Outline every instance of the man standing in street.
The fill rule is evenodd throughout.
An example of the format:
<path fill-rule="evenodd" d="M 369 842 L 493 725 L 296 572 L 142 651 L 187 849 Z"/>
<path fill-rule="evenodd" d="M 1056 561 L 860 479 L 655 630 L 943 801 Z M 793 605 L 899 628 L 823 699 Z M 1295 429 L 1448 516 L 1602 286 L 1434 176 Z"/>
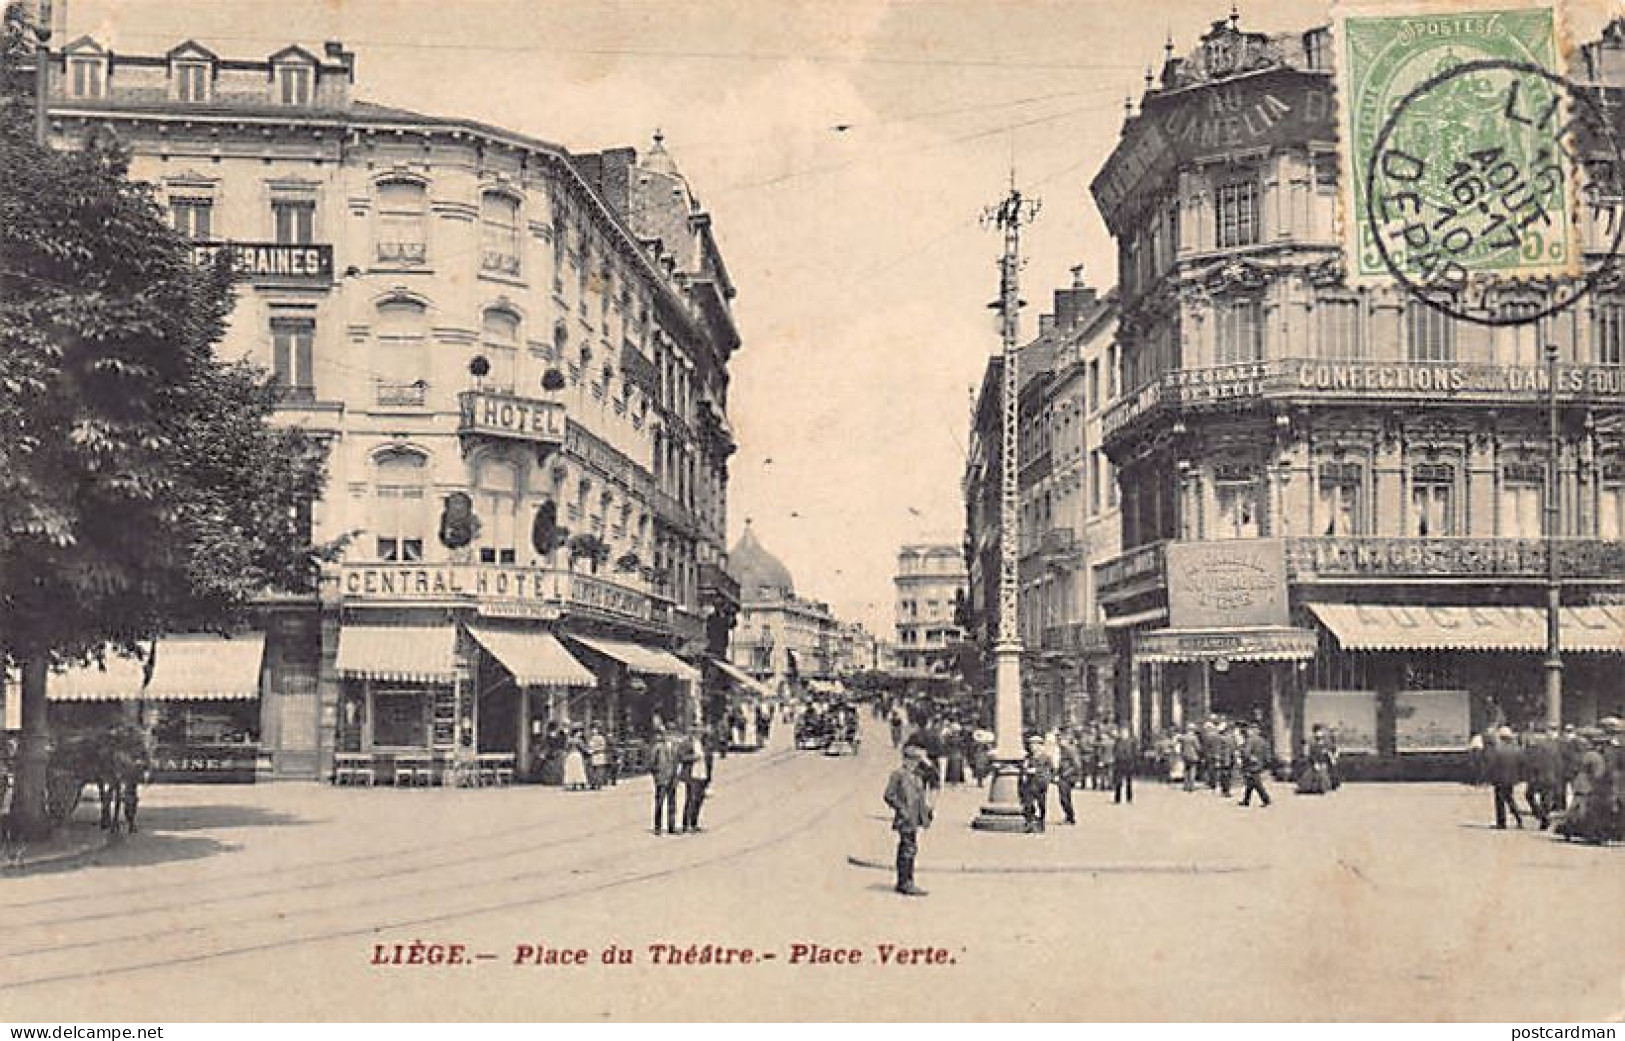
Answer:
<path fill-rule="evenodd" d="M 1261 801 L 1261 807 L 1269 807 L 1271 800 L 1261 781 L 1271 755 L 1256 723 L 1248 723 L 1246 730 L 1246 737 L 1241 749 L 1242 768 L 1245 788 L 1240 805 L 1249 807 L 1252 794 L 1256 791 Z"/>
<path fill-rule="evenodd" d="M 1024 819 L 1025 831 L 1029 833 L 1041 833 L 1045 830 L 1047 814 L 1047 793 L 1052 779 L 1052 768 L 1043 739 L 1035 735 L 1028 739 L 1028 755 L 1022 765 L 1019 783 Z"/>
<path fill-rule="evenodd" d="M 1215 775 L 1215 783 L 1222 797 L 1227 799 L 1231 796 L 1237 753 L 1237 745 L 1231 734 L 1223 728 L 1215 727 L 1215 735 L 1212 751 L 1213 771 Z"/>
<path fill-rule="evenodd" d="M 1114 804 L 1119 804 L 1126 800 L 1131 805 L 1133 801 L 1133 775 L 1138 762 L 1138 752 L 1130 727 L 1125 725 L 1119 727 L 1117 736 L 1112 745 L 1112 770 L 1114 790 Z"/>
<path fill-rule="evenodd" d="M 684 775 L 685 793 L 682 830 L 686 832 L 697 832 L 701 830 L 699 820 L 713 768 L 713 755 L 705 728 L 698 724 L 687 738 L 687 751 L 684 757 Z"/>
<path fill-rule="evenodd" d="M 678 778 L 679 754 L 674 741 L 666 732 L 663 724 L 656 724 L 654 737 L 649 750 L 649 765 L 654 787 L 654 813 L 653 830 L 656 835 L 662 834 L 662 810 L 664 809 L 665 831 L 676 834 L 676 783 Z"/>
<path fill-rule="evenodd" d="M 1176 744 L 1183 766 L 1183 790 L 1187 792 L 1194 791 L 1197 783 L 1197 774 L 1202 765 L 1203 751 L 1202 747 L 1203 743 L 1195 723 L 1190 723 L 1178 738 Z M 1207 769 L 1211 773 L 1211 763 Z"/>
<path fill-rule="evenodd" d="M 1064 815 L 1064 824 L 1075 825 L 1076 819 L 1072 795 L 1074 787 L 1080 783 L 1083 771 L 1083 760 L 1074 731 L 1068 730 L 1062 733 L 1060 740 L 1059 763 L 1056 775 L 1056 784 L 1060 805 Z"/>
<path fill-rule="evenodd" d="M 1523 828 L 1522 817 L 1514 800 L 1514 787 L 1520 779 L 1522 772 L 1522 753 L 1515 742 L 1513 730 L 1509 727 L 1501 727 L 1495 734 L 1495 743 L 1486 750 L 1486 768 L 1487 778 L 1493 788 L 1495 804 L 1495 828 L 1505 831 L 1507 810 L 1509 810 L 1518 828 Z"/>
<path fill-rule="evenodd" d="M 909 744 L 904 747 L 902 761 L 889 778 L 884 797 L 885 804 L 893 810 L 894 817 L 892 826 L 898 837 L 896 856 L 896 892 L 910 896 L 923 896 L 927 893 L 914 884 L 914 868 L 918 850 L 918 832 L 931 825 L 932 813 L 919 769 L 926 758 L 924 751 L 919 745 Z"/>

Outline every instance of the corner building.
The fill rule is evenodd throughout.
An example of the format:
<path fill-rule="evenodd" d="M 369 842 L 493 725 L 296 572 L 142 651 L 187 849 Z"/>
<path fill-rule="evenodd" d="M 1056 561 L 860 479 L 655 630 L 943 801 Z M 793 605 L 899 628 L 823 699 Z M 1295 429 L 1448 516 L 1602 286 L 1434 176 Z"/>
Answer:
<path fill-rule="evenodd" d="M 1279 757 L 1289 760 L 1315 722 L 1338 726 L 1343 749 L 1383 775 L 1428 776 L 1487 724 L 1541 719 L 1545 633 L 1545 495 L 1558 496 L 1566 720 L 1584 723 L 1621 709 L 1625 607 L 1625 293 L 1608 284 L 1544 324 L 1497 327 L 1450 320 L 1393 288 L 1357 289 L 1346 283 L 1340 248 L 1332 40 L 1324 29 L 1275 36 L 1243 31 L 1235 17 L 1214 23 L 1190 56 L 1168 55 L 1091 189 L 1119 249 L 1121 397 L 1102 416 L 1103 446 L 1120 473 L 1123 553 L 1093 567 L 1118 672 L 1117 706 L 1144 733 L 1216 712 L 1264 723 Z M 1575 53 L 1573 73 L 1618 109 L 1625 25 L 1616 22 L 1602 40 Z M 1546 382 L 1541 344 L 1558 343 L 1561 438 L 1558 485 L 1548 490 Z M 1487 304 L 1504 316 L 1541 304 L 1539 289 L 1509 290 Z M 1596 251 L 1621 200 L 1602 198 L 1585 233 Z"/>
<path fill-rule="evenodd" d="M 284 390 L 278 421 L 311 429 L 330 444 L 330 483 L 310 516 L 315 541 L 350 536 L 342 562 L 325 571 L 319 598 L 279 597 L 262 604 L 264 657 L 244 682 L 259 710 L 239 720 L 235 739 L 257 746 L 262 774 L 330 778 L 338 756 L 369 763 L 385 782 L 397 760 L 437 781 L 454 756 L 477 753 L 512 760 L 519 775 L 547 776 L 558 727 L 604 725 L 634 767 L 652 722 L 694 719 L 738 609 L 738 587 L 726 570 L 729 360 L 740 345 L 731 310 L 734 290 L 705 211 L 656 134 L 652 147 L 581 154 L 507 129 L 380 106 L 355 98 L 356 57 L 337 43 L 236 60 L 190 40 L 159 56 L 114 54 L 87 36 L 51 55 L 51 133 L 64 148 L 109 131 L 133 150 L 132 176 L 152 183 L 179 230 L 196 241 L 200 260 L 226 250 L 239 273 L 238 301 L 222 351 L 264 365 Z"/>

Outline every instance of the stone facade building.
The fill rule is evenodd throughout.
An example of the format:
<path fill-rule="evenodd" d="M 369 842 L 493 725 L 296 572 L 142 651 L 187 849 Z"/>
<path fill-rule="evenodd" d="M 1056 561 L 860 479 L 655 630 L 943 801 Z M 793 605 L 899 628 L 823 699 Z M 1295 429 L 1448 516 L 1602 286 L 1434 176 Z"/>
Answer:
<path fill-rule="evenodd" d="M 1214 23 L 1191 56 L 1169 56 L 1091 187 L 1118 246 L 1122 398 L 1104 414 L 1102 446 L 1119 469 L 1124 554 L 1094 567 L 1119 666 L 1118 706 L 1143 732 L 1212 712 L 1263 721 L 1281 758 L 1290 758 L 1314 723 L 1337 724 L 1345 747 L 1393 765 L 1464 747 L 1469 734 L 1493 720 L 1539 718 L 1544 640 L 1546 397 L 1541 344 L 1555 340 L 1560 350 L 1561 451 L 1558 487 L 1567 718 L 1583 723 L 1620 708 L 1625 524 L 1625 296 L 1607 286 L 1544 324 L 1494 327 L 1450 320 L 1393 288 L 1354 288 L 1345 280 L 1338 235 L 1338 166 L 1330 36 L 1322 28 L 1274 36 L 1244 31 L 1235 18 Z M 1575 73 L 1617 98 L 1621 33 L 1617 24 L 1603 41 L 1577 53 Z M 1505 314 L 1538 302 L 1538 293 L 1518 292 L 1490 301 Z M 1594 207 L 1591 241 L 1620 208 L 1617 198 Z"/>
<path fill-rule="evenodd" d="M 762 545 L 749 522 L 730 554 L 730 564 L 739 582 L 741 607 L 732 643 L 732 664 L 778 693 L 787 690 L 793 680 L 829 682 L 841 673 L 841 626 L 826 603 L 798 595 L 789 569 Z"/>
<path fill-rule="evenodd" d="M 954 675 L 961 630 L 956 614 L 967 593 L 967 576 L 961 549 L 951 544 L 911 544 L 900 547 L 894 583 L 895 593 L 895 675 L 900 678 L 919 679 Z"/>
<path fill-rule="evenodd" d="M 355 97 L 356 56 L 337 43 L 232 59 L 191 40 L 159 55 L 114 54 L 89 37 L 51 54 L 51 135 L 63 147 L 108 131 L 133 150 L 132 177 L 149 182 L 202 260 L 227 251 L 239 274 L 238 301 L 222 351 L 261 363 L 284 389 L 278 420 L 315 431 L 330 444 L 330 482 L 310 521 L 317 542 L 351 534 L 343 561 L 326 572 L 320 598 L 266 604 L 262 674 L 248 677 L 259 711 L 241 727 L 277 776 L 329 776 L 337 754 L 445 760 L 463 752 L 514 755 L 522 773 L 554 727 L 597 723 L 630 742 L 655 719 L 692 716 L 706 659 L 725 657 L 738 591 L 726 568 L 729 361 L 741 344 L 731 311 L 734 290 L 706 212 L 656 135 L 651 149 L 582 154 L 496 126 L 375 105 Z"/>

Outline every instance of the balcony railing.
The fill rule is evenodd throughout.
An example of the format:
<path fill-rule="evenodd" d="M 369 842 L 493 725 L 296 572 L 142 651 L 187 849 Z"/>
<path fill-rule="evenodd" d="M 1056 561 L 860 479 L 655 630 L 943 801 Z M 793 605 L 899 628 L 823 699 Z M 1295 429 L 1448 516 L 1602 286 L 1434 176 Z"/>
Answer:
<path fill-rule="evenodd" d="M 1345 579 L 1437 577 L 1540 580 L 1547 576 L 1547 542 L 1541 538 L 1470 537 L 1404 538 L 1368 536 L 1330 537 L 1286 539 L 1287 574 L 1295 581 L 1336 581 Z M 1560 579 L 1569 580 L 1625 580 L 1625 542 L 1589 537 L 1563 537 L 1556 539 Z"/>
<path fill-rule="evenodd" d="M 699 582 L 702 595 L 709 592 L 726 602 L 737 605 L 740 601 L 740 585 L 737 579 L 721 567 L 713 563 L 702 563 L 700 567 Z"/>
<path fill-rule="evenodd" d="M 422 407 L 426 402 L 428 385 L 425 381 L 419 380 L 410 382 L 387 380 L 377 380 L 375 387 L 375 402 L 381 406 L 403 406 Z"/>
<path fill-rule="evenodd" d="M 423 263 L 426 258 L 426 242 L 391 242 L 379 241 L 376 246 L 377 259 L 382 262 L 407 263 Z"/>
<path fill-rule="evenodd" d="M 517 255 L 502 251 L 487 250 L 482 251 L 480 265 L 482 271 L 518 277 L 520 273 L 520 259 Z"/>
<path fill-rule="evenodd" d="M 1540 405 L 1547 399 L 1547 379 L 1544 366 L 1463 361 L 1343 360 L 1288 358 L 1221 366 L 1177 370 L 1164 374 L 1114 403 L 1102 416 L 1103 437 L 1108 439 L 1154 415 L 1177 410 L 1195 411 L 1274 400 L 1312 403 L 1318 401 L 1425 401 L 1431 403 Z M 1570 404 L 1625 405 L 1625 366 L 1565 363 L 1558 365 L 1559 400 Z"/>
<path fill-rule="evenodd" d="M 1164 588 L 1166 584 L 1165 543 L 1160 541 L 1139 546 L 1094 565 L 1094 576 L 1097 600 L 1103 604 L 1136 595 L 1147 590 Z"/>

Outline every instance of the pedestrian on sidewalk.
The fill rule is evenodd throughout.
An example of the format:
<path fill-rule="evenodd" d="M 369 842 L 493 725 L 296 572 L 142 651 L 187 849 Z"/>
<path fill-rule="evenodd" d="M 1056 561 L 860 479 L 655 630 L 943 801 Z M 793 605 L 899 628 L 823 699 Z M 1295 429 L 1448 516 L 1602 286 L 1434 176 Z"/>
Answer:
<path fill-rule="evenodd" d="M 1028 739 L 1028 754 L 1022 765 L 1018 786 L 1023 809 L 1024 830 L 1029 833 L 1041 833 L 1045 831 L 1047 820 L 1047 794 L 1053 776 L 1050 758 L 1043 738 L 1034 735 Z"/>
<path fill-rule="evenodd" d="M 1504 726 L 1496 731 L 1494 744 L 1486 748 L 1486 776 L 1493 789 L 1494 801 L 1495 827 L 1499 830 L 1506 830 L 1506 815 L 1509 810 L 1518 828 L 1523 829 L 1523 821 L 1514 799 L 1514 788 L 1521 778 L 1523 770 L 1523 755 L 1515 742 L 1513 729 Z"/>
<path fill-rule="evenodd" d="M 1271 801 L 1263 783 L 1263 775 L 1269 763 L 1270 752 L 1257 723 L 1247 723 L 1246 736 L 1241 749 L 1244 790 L 1240 805 L 1249 807 L 1254 791 L 1259 795 L 1261 808 L 1269 806 Z"/>
<path fill-rule="evenodd" d="M 1111 757 L 1113 778 L 1114 804 L 1120 804 L 1125 801 L 1132 804 L 1134 772 L 1138 764 L 1138 751 L 1130 726 L 1124 725 L 1119 727 L 1116 738 L 1112 745 Z"/>
<path fill-rule="evenodd" d="M 677 830 L 676 801 L 676 787 L 679 765 L 678 751 L 671 737 L 667 734 L 663 725 L 657 723 L 649 752 L 649 765 L 654 787 L 654 811 L 653 830 L 656 835 L 662 834 L 662 814 L 664 810 L 665 831 L 675 834 Z"/>
<path fill-rule="evenodd" d="M 1056 786 L 1065 824 L 1076 825 L 1076 818 L 1072 796 L 1073 788 L 1080 783 L 1083 770 L 1082 756 L 1074 732 L 1068 729 L 1060 736 L 1059 763 L 1056 773 Z"/>
<path fill-rule="evenodd" d="M 1109 726 L 1102 726 L 1098 731 L 1095 741 L 1096 781 L 1097 790 L 1103 791 L 1115 782 L 1115 756 L 1116 742 L 1115 729 Z"/>
<path fill-rule="evenodd" d="M 1178 737 L 1178 754 L 1183 762 L 1183 790 L 1187 792 L 1195 791 L 1202 753 L 1202 741 L 1195 724 L 1191 723 L 1186 726 L 1185 732 Z"/>
<path fill-rule="evenodd" d="M 709 783 L 713 773 L 713 754 L 706 729 L 701 725 L 695 725 L 687 739 L 687 749 L 684 758 L 684 776 L 685 794 L 682 818 L 682 829 L 685 833 L 702 831 L 699 820 Z"/>
<path fill-rule="evenodd" d="M 932 821 L 932 812 L 921 776 L 921 767 L 926 759 L 924 749 L 911 743 L 903 748 L 902 761 L 890 776 L 884 796 L 885 803 L 894 813 L 892 828 L 897 834 L 895 892 L 910 896 L 924 896 L 927 892 L 915 885 L 914 872 L 918 848 L 918 832 L 929 827 Z"/>
<path fill-rule="evenodd" d="M 587 744 L 589 759 L 589 783 L 592 790 L 599 790 L 610 778 L 609 744 L 600 727 L 594 723 L 590 728 Z"/>

